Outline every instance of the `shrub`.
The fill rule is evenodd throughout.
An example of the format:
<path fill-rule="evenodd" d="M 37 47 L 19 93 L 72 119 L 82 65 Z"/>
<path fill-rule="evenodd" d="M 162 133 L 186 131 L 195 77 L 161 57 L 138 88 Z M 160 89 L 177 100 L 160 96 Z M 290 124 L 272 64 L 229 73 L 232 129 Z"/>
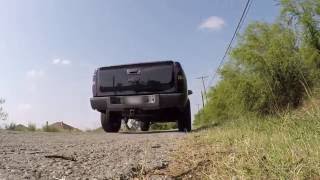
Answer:
<path fill-rule="evenodd" d="M 36 131 L 36 125 L 31 123 L 29 123 L 27 127 L 27 130 L 32 132 Z"/>
<path fill-rule="evenodd" d="M 57 128 L 52 126 L 45 125 L 42 127 L 42 131 L 45 132 L 58 132 L 61 131 Z"/>
<path fill-rule="evenodd" d="M 156 123 L 152 124 L 150 128 L 153 130 L 165 130 L 176 129 L 177 127 L 177 123 L 173 122 L 170 122 L 166 123 Z"/>
<path fill-rule="evenodd" d="M 6 130 L 15 130 L 16 128 L 16 124 L 14 123 L 9 123 L 11 124 L 6 124 L 5 127 Z"/>
<path fill-rule="evenodd" d="M 243 101 L 246 110 L 262 113 L 272 113 L 288 107 L 296 107 L 300 104 L 305 91 L 305 85 L 310 85 L 309 72 L 300 56 L 298 46 L 298 41 L 293 31 L 278 24 L 269 25 L 264 23 L 254 23 L 249 26 L 236 48 L 231 51 L 232 63 L 235 63 L 234 69 L 223 69 L 222 75 L 227 81 L 229 77 L 225 76 L 223 71 L 235 71 L 240 75 L 234 79 L 238 81 L 238 86 L 237 91 L 240 95 L 240 100 Z"/>
<path fill-rule="evenodd" d="M 6 120 L 8 115 L 3 109 L 2 104 L 6 103 L 5 102 L 5 100 L 0 98 L 0 120 Z"/>
<path fill-rule="evenodd" d="M 231 59 L 223 67 L 220 71 L 221 79 L 216 86 L 212 88 L 208 94 L 209 100 L 201 115 L 196 116 L 195 124 L 207 124 L 228 119 L 233 119 L 246 114 L 252 114 L 262 116 L 282 112 L 280 111 L 298 107 L 301 103 L 307 89 L 312 86 L 309 70 L 301 57 L 298 45 L 298 39 L 292 30 L 279 24 L 253 23 L 248 26 L 245 32 L 240 38 L 238 45 L 231 51 Z"/>

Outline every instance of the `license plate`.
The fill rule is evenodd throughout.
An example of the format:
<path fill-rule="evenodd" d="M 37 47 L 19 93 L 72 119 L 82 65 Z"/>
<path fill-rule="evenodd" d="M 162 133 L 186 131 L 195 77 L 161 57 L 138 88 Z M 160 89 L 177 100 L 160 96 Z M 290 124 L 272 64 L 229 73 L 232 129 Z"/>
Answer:
<path fill-rule="evenodd" d="M 155 96 L 153 95 L 148 95 L 144 96 L 130 96 L 125 98 L 125 103 L 128 104 L 134 105 L 146 103 L 155 103 Z"/>
<path fill-rule="evenodd" d="M 143 96 L 133 96 L 129 97 L 126 97 L 126 104 L 131 104 L 136 105 L 137 104 L 141 104 L 145 101 L 144 100 Z"/>

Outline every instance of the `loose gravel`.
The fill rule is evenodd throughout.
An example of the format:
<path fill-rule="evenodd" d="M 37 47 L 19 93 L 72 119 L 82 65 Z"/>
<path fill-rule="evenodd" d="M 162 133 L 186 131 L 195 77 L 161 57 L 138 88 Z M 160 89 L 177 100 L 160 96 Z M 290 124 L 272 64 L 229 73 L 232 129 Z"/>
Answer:
<path fill-rule="evenodd" d="M 102 179 L 131 179 L 142 175 L 153 170 L 167 167 L 169 160 L 169 154 L 177 148 L 176 143 L 185 137 L 185 133 L 173 132 L 124 133 L 60 133 L 28 132 L 0 131 L 0 180 L 5 179 Z"/>

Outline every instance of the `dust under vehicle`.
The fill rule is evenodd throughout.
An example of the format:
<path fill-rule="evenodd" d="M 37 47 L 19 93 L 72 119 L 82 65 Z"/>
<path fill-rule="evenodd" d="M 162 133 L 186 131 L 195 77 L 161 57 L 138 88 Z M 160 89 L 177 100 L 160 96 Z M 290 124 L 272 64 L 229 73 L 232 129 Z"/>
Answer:
<path fill-rule="evenodd" d="M 89 100 L 93 109 L 101 112 L 101 120 L 102 128 L 107 132 L 118 132 L 121 126 L 122 119 L 126 120 L 133 119 L 140 121 L 140 127 L 142 131 L 148 131 L 151 123 L 156 122 L 177 122 L 179 131 L 191 131 L 191 123 L 190 102 L 188 95 L 192 94 L 192 91 L 187 89 L 187 82 L 185 74 L 179 62 L 169 61 L 160 61 L 156 62 L 151 62 L 102 67 L 98 68 L 94 73 L 92 90 L 94 96 Z"/>

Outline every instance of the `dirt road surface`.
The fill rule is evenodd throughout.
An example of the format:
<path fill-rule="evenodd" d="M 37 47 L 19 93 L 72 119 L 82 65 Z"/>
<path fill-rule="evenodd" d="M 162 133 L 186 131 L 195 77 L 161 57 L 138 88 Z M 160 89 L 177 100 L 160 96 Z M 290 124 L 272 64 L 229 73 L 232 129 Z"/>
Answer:
<path fill-rule="evenodd" d="M 184 138 L 187 134 L 176 132 L 127 133 L 55 133 L 33 132 L 0 131 L 0 179 L 131 179 L 135 177 L 139 177 L 144 172 L 148 172 L 157 169 L 165 168 L 168 164 L 169 154 L 177 148 L 176 143 Z"/>

